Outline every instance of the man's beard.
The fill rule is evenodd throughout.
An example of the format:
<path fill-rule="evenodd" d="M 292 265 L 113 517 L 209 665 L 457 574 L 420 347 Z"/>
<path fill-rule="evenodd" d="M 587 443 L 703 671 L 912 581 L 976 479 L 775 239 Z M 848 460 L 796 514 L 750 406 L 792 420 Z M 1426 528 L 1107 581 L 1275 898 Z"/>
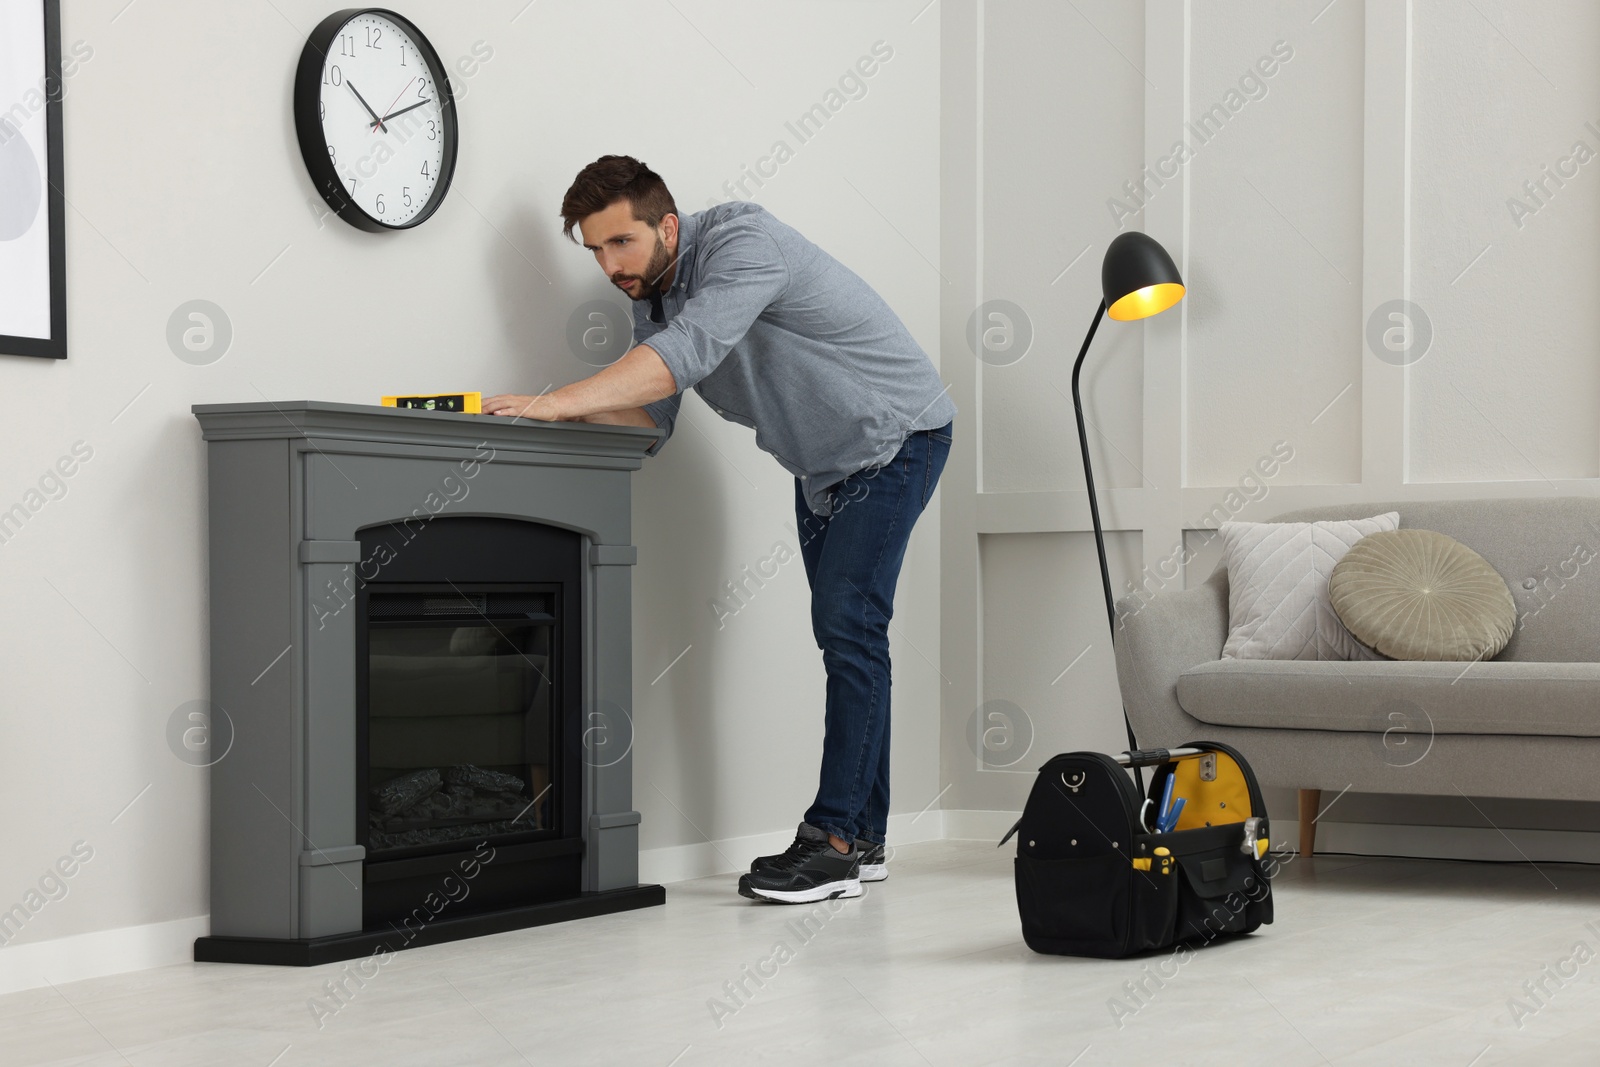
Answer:
<path fill-rule="evenodd" d="M 637 301 L 649 299 L 652 293 L 659 292 L 661 280 L 671 266 L 672 260 L 661 237 L 658 235 L 656 245 L 642 278 L 637 275 L 621 275 L 613 277 L 613 283 L 632 279 L 642 281 L 636 294 L 630 293 L 630 299 Z"/>

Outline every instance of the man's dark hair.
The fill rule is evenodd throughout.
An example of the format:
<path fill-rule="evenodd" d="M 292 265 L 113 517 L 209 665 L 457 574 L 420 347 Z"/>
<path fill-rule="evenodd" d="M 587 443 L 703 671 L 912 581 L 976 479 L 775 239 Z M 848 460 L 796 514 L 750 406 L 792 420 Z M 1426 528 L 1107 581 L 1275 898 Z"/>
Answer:
<path fill-rule="evenodd" d="M 658 226 L 665 214 L 678 214 L 674 200 L 664 181 L 645 164 L 630 156 L 605 155 L 582 169 L 564 196 L 560 213 L 564 220 L 563 234 L 575 243 L 579 242 L 571 232 L 583 218 L 605 209 L 620 200 L 630 201 L 634 218 L 652 227 Z"/>

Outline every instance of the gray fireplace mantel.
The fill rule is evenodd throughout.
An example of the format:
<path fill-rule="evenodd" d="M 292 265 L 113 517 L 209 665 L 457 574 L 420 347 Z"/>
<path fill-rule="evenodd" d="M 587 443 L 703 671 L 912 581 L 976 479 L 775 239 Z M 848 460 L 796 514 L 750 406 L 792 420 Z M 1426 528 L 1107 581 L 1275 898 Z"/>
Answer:
<path fill-rule="evenodd" d="M 208 455 L 211 700 L 233 725 L 232 747 L 211 766 L 211 938 L 308 943 L 360 932 L 363 849 L 356 824 L 356 614 L 353 573 L 361 564 L 359 530 L 392 522 L 427 522 L 439 515 L 516 518 L 560 526 L 582 534 L 587 568 L 583 591 L 583 722 L 606 721 L 618 742 L 631 735 L 631 716 L 631 474 L 662 435 L 656 430 L 306 401 L 194 405 Z M 631 754 L 611 749 L 603 759 L 584 758 L 582 890 L 597 897 L 638 887 L 638 816 L 631 804 Z"/>

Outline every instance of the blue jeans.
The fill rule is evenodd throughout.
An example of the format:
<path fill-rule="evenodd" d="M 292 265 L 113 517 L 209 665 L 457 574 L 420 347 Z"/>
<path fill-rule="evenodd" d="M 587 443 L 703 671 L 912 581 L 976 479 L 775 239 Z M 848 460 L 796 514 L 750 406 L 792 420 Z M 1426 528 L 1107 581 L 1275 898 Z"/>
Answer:
<path fill-rule="evenodd" d="M 831 488 L 832 512 L 828 517 L 812 515 L 798 479 L 796 483 L 796 505 L 801 552 L 812 593 L 812 627 L 827 674 L 824 748 L 818 792 L 803 821 L 848 841 L 858 838 L 884 843 L 889 809 L 890 663 L 888 630 L 898 576 L 913 526 L 933 494 L 950 450 L 952 423 L 938 429 L 913 432 L 890 463 L 854 473 Z"/>

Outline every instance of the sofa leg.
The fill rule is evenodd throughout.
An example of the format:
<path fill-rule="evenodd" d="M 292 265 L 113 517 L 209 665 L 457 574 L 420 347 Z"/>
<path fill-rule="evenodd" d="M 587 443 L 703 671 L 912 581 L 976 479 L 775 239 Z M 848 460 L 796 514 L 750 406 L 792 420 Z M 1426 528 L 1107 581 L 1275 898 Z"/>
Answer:
<path fill-rule="evenodd" d="M 1314 852 L 1316 829 L 1315 821 L 1319 812 L 1321 791 L 1313 789 L 1300 789 L 1298 793 L 1299 839 L 1299 858 L 1310 858 Z"/>

